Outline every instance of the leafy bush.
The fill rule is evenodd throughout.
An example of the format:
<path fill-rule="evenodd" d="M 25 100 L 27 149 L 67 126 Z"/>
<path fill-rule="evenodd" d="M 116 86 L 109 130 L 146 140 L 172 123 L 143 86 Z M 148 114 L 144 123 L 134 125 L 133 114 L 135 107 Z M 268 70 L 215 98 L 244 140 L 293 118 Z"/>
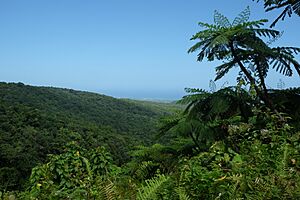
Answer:
<path fill-rule="evenodd" d="M 105 195 L 113 189 L 109 181 L 112 175 L 118 173 L 118 167 L 112 164 L 112 160 L 110 154 L 106 151 L 104 147 L 99 147 L 92 151 L 88 151 L 79 147 L 74 141 L 73 143 L 68 144 L 64 154 L 56 155 L 52 155 L 49 162 L 40 166 L 35 167 L 32 171 L 30 179 L 30 189 L 23 194 L 25 199 L 27 198 L 54 199 L 89 199 Z"/>

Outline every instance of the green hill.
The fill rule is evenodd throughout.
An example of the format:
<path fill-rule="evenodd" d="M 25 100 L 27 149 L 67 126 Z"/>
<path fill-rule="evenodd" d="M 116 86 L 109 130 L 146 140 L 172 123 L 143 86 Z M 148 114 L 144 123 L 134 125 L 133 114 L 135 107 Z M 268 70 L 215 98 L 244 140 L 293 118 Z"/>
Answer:
<path fill-rule="evenodd" d="M 22 185 L 24 181 L 29 176 L 31 169 L 39 163 L 45 162 L 48 154 L 52 154 L 61 153 L 65 144 L 71 141 L 77 141 L 78 144 L 86 148 L 93 148 L 100 145 L 105 145 L 112 154 L 117 165 L 125 162 L 128 158 L 127 152 L 135 145 L 150 144 L 156 132 L 156 125 L 159 118 L 172 112 L 179 107 L 165 103 L 143 102 L 138 101 L 117 99 L 112 97 L 88 92 L 77 91 L 70 89 L 65 89 L 49 87 L 38 87 L 25 85 L 21 83 L 0 83 L 0 189 L 15 189 Z"/>

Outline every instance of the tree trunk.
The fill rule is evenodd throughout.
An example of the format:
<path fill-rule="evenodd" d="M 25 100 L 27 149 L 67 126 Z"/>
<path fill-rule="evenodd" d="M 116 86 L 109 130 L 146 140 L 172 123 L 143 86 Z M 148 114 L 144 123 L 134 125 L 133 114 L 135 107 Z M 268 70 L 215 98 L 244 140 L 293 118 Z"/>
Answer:
<path fill-rule="evenodd" d="M 246 68 L 236 54 L 232 43 L 230 43 L 230 46 L 232 54 L 234 59 L 236 59 L 239 66 L 241 70 L 245 75 L 250 82 L 252 86 L 253 85 L 256 92 L 258 96 L 270 109 L 274 111 L 275 110 L 273 105 L 269 98 L 268 99 L 267 91 L 265 85 L 264 86 L 265 91 L 261 91 L 261 90 L 256 84 L 256 83 L 255 79 L 254 79 Z M 264 81 L 263 79 L 263 83 L 264 85 Z"/>

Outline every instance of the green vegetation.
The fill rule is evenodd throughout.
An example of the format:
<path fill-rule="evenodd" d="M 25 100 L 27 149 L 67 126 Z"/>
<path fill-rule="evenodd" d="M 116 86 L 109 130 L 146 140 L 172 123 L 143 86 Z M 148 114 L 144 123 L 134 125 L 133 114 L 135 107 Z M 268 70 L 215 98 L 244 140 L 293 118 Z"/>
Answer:
<path fill-rule="evenodd" d="M 72 141 L 76 141 L 82 147 L 90 149 L 103 145 L 111 152 L 114 159 L 114 163 L 121 165 L 128 161 L 129 157 L 128 152 L 133 146 L 144 144 L 144 145 L 151 144 L 156 131 L 157 119 L 171 112 L 165 105 L 161 104 L 151 103 L 157 109 L 152 109 L 141 104 L 138 101 L 132 102 L 121 100 L 106 96 L 97 94 L 66 89 L 27 86 L 21 83 L 16 84 L 12 83 L 0 83 L 0 190 L 6 190 L 19 189 L 23 188 L 25 183 L 29 176 L 33 167 L 40 163 L 44 163 L 47 159 L 47 154 L 58 154 L 63 152 L 65 144 Z"/>
<path fill-rule="evenodd" d="M 0 134 L 0 164 L 1 188 L 0 199 L 108 199 L 169 200 L 216 199 L 300 199 L 300 88 L 276 90 L 267 89 L 265 81 L 269 68 L 273 68 L 283 74 L 291 76 L 294 68 L 299 74 L 300 67 L 294 56 L 300 49 L 293 47 L 271 47 L 266 38 L 273 40 L 278 39 L 279 31 L 261 28 L 267 20 L 248 21 L 250 13 L 248 7 L 231 24 L 225 16 L 215 11 L 214 24 L 199 23 L 205 29 L 195 34 L 191 39 L 198 41 L 188 52 L 200 51 L 197 59 L 220 60 L 225 63 L 216 68 L 217 79 L 222 78 L 233 66 L 238 66 L 241 71 L 237 79 L 237 85 L 210 92 L 200 89 L 186 88 L 187 95 L 180 100 L 181 106 L 159 103 L 122 100 L 95 94 L 64 89 L 33 87 L 20 84 L 1 84 L 0 97 Z M 154 136 L 159 137 L 159 141 L 154 142 Z M 158 123 L 160 129 L 154 129 Z"/>
<path fill-rule="evenodd" d="M 236 66 L 240 68 L 240 73 L 238 79 L 239 82 L 249 82 L 261 100 L 272 109 L 273 105 L 268 96 L 268 91 L 265 83 L 265 79 L 270 68 L 272 68 L 286 76 L 292 76 L 294 68 L 300 76 L 300 64 L 295 60 L 294 55 L 300 52 L 300 48 L 292 47 L 270 47 L 269 43 L 275 40 L 280 36 L 280 32 L 272 29 L 261 28 L 267 20 L 249 21 L 250 13 L 250 9 L 248 7 L 235 18 L 232 23 L 224 16 L 216 11 L 215 10 L 214 19 L 215 24 L 200 23 L 198 24 L 206 29 L 195 34 L 190 40 L 201 40 L 191 47 L 188 52 L 194 52 L 199 50 L 200 52 L 197 56 L 199 62 L 206 58 L 210 61 L 214 61 L 215 59 L 224 61 L 224 63 L 216 68 L 216 80 L 220 79 L 234 67 Z M 270 39 L 264 42 L 264 38 Z"/>

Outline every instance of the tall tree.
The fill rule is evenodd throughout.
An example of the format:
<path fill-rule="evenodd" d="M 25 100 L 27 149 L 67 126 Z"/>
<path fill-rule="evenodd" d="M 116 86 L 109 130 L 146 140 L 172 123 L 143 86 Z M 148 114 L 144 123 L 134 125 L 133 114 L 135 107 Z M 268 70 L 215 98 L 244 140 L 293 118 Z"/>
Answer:
<path fill-rule="evenodd" d="M 293 74 L 292 65 L 300 76 L 300 65 L 295 59 L 294 54 L 300 53 L 300 48 L 290 47 L 270 47 L 270 41 L 275 40 L 281 35 L 279 31 L 271 29 L 261 28 L 267 21 L 266 19 L 255 21 L 248 21 L 250 16 L 250 10 L 248 6 L 244 11 L 239 14 L 231 24 L 228 18 L 216 11 L 214 15 L 214 24 L 210 24 L 199 22 L 199 25 L 205 29 L 195 34 L 190 40 L 200 40 L 188 50 L 188 53 L 199 51 L 197 60 L 202 62 L 205 57 L 210 61 L 217 59 L 225 62 L 216 68 L 216 76 L 215 80 L 222 78 L 227 72 L 235 66 L 239 67 L 242 75 L 244 75 L 246 80 L 254 87 L 259 98 L 268 106 L 272 109 L 272 103 L 269 99 L 265 82 L 269 68 L 272 67 L 277 71 L 287 76 L 291 76 Z"/>

